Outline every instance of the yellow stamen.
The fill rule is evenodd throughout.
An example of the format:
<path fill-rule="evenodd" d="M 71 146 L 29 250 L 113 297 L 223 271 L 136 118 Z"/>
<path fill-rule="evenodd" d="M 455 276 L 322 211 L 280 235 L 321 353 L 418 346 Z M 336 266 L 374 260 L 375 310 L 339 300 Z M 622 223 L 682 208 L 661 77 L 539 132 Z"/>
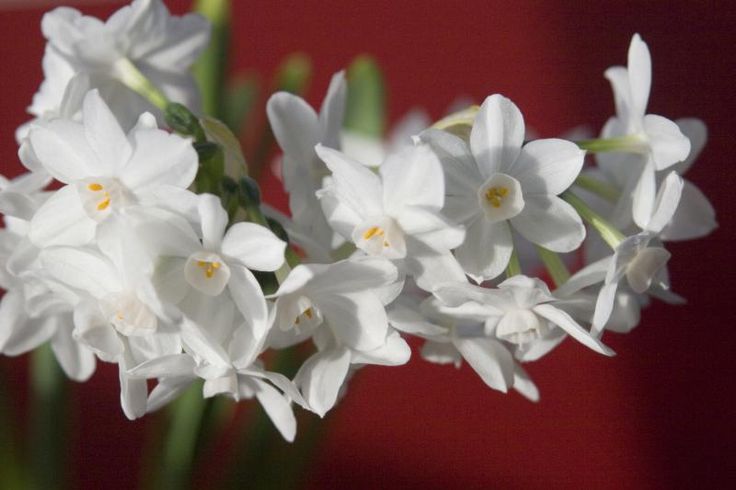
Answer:
<path fill-rule="evenodd" d="M 212 265 L 212 268 L 217 269 L 219 269 L 221 264 L 218 262 L 214 262 L 210 265 Z"/>
<path fill-rule="evenodd" d="M 91 183 L 87 186 L 90 191 L 94 191 L 95 192 L 103 190 L 104 186 L 98 183 Z"/>
<path fill-rule="evenodd" d="M 107 197 L 97 205 L 97 210 L 102 211 L 103 211 L 109 207 L 110 203 L 110 199 L 111 198 Z"/>
<path fill-rule="evenodd" d="M 313 317 L 313 311 L 311 307 L 305 310 L 304 315 L 311 320 Z"/>
<path fill-rule="evenodd" d="M 208 279 L 213 277 L 217 269 L 221 268 L 221 264 L 218 262 L 210 262 L 199 260 L 197 262 L 197 266 L 205 269 L 204 271 L 205 275 Z"/>
<path fill-rule="evenodd" d="M 363 233 L 363 238 L 366 240 L 370 240 L 372 237 L 377 236 L 383 236 L 385 231 L 381 228 L 377 226 L 372 226 L 374 227 L 371 227 Z"/>
<path fill-rule="evenodd" d="M 490 187 L 485 193 L 485 198 L 493 207 L 497 208 L 501 207 L 502 199 L 509 193 L 508 188 L 504 187 Z"/>

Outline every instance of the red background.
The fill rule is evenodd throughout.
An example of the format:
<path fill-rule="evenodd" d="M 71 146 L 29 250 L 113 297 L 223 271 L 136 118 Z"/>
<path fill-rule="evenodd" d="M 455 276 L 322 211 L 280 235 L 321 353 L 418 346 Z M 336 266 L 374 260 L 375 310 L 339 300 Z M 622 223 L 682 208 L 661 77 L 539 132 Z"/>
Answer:
<path fill-rule="evenodd" d="M 613 110 L 612 95 L 601 73 L 611 64 L 624 64 L 631 34 L 640 32 L 653 54 L 654 76 L 649 111 L 669 117 L 698 116 L 710 126 L 710 142 L 688 177 L 708 195 L 717 210 L 720 228 L 706 240 L 671 245 L 673 287 L 690 301 L 685 307 L 656 304 L 644 313 L 642 324 L 629 336 L 608 335 L 607 342 L 619 353 L 614 359 L 603 358 L 570 341 L 528 369 L 542 391 L 541 403 L 534 405 L 513 394 L 503 395 L 486 388 L 468 366 L 458 370 L 430 365 L 417 358 L 402 368 L 367 368 L 353 380 L 347 397 L 331 415 L 328 436 L 308 477 L 309 487 L 396 488 L 619 488 L 736 487 L 734 401 L 734 361 L 736 338 L 733 309 L 734 169 L 734 81 L 736 58 L 733 2 L 616 2 L 601 0 L 582 2 L 487 1 L 359 2 L 336 1 L 282 2 L 262 1 L 235 2 L 234 69 L 255 69 L 269 76 L 284 56 L 298 50 L 311 55 L 316 73 L 307 99 L 318 105 L 332 73 L 346 66 L 356 53 L 372 53 L 383 66 L 390 89 L 390 118 L 394 121 L 413 106 L 425 106 L 436 118 L 459 93 L 481 100 L 490 93 L 502 93 L 518 103 L 528 124 L 547 137 L 585 122 L 597 131 Z M 83 488 L 130 488 L 136 482 L 144 429 L 151 419 L 128 423 L 119 409 L 116 372 L 105 365 L 89 383 L 74 388 L 79 434 L 71 443 L 75 461 L 74 476 Z M 42 9 L 0 12 L 0 160 L 3 174 L 12 175 L 19 171 L 13 134 L 41 78 L 42 39 L 39 26 Z M 15 373 L 20 386 L 24 361 L 2 359 L 3 370 Z M 118 4 L 82 9 L 106 17 Z M 269 180 L 263 189 L 269 200 L 283 199 Z M 188 2 L 171 1 L 173 11 L 183 12 Z"/>

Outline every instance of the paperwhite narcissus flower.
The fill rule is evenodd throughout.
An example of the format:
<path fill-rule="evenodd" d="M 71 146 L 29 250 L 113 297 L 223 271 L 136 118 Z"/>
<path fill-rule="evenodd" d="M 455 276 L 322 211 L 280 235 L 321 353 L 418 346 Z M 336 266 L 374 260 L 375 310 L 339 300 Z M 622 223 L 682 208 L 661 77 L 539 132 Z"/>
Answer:
<path fill-rule="evenodd" d="M 189 208 L 192 196 L 186 189 L 193 181 L 198 168 L 198 157 L 188 140 L 156 128 L 155 122 L 150 114 L 143 114 L 137 126 L 126 135 L 99 94 L 93 90 L 84 98 L 82 123 L 58 119 L 33 127 L 29 135 L 31 149 L 48 173 L 66 185 L 57 191 L 44 203 L 31 220 L 30 240 L 39 247 L 54 245 L 82 245 L 92 241 L 98 224 L 134 205 L 151 204 L 170 209 Z"/>
<path fill-rule="evenodd" d="M 230 396 L 236 400 L 256 398 L 286 441 L 292 442 L 296 434 L 296 420 L 291 407 L 292 400 L 304 408 L 308 407 L 292 382 L 282 375 L 265 370 L 256 359 L 261 352 L 264 338 L 254 337 L 250 328 L 243 324 L 223 341 L 219 343 L 205 330 L 185 319 L 182 325 L 182 337 L 187 354 L 177 354 L 165 356 L 142 363 L 129 371 L 128 375 L 136 379 L 159 378 L 159 383 L 151 393 L 148 403 L 149 412 L 157 409 L 183 391 L 197 378 L 204 378 L 203 396 L 210 397 L 222 394 Z"/>
<path fill-rule="evenodd" d="M 605 171 L 612 173 L 620 172 L 622 167 L 626 168 L 627 177 L 614 224 L 626 227 L 630 217 L 642 229 L 653 211 L 656 192 L 655 173 L 684 160 L 689 155 L 691 143 L 674 122 L 661 116 L 646 113 L 651 85 L 651 56 L 648 48 L 639 35 L 634 34 L 629 48 L 627 67 L 615 66 L 606 70 L 605 75 L 612 85 L 617 115 L 608 120 L 602 131 L 601 138 L 616 138 L 622 141 L 618 149 L 629 153 L 601 153 L 597 155 L 598 163 Z"/>
<path fill-rule="evenodd" d="M 405 148 L 390 156 L 380 165 L 379 176 L 358 162 L 337 151 L 318 145 L 316 151 L 332 172 L 332 181 L 318 193 L 326 218 L 334 229 L 368 255 L 391 259 L 413 276 L 420 287 L 428 291 L 438 282 L 450 280 L 465 280 L 465 275 L 449 251 L 462 242 L 464 230 L 449 223 L 440 214 L 444 199 L 444 179 L 439 161 L 426 145 Z"/>
<path fill-rule="evenodd" d="M 479 307 L 487 315 L 485 330 L 487 334 L 493 333 L 497 338 L 514 344 L 523 345 L 543 337 L 552 329 L 559 327 L 579 342 L 597 352 L 606 355 L 613 355 L 613 351 L 604 345 L 562 310 L 555 306 L 556 299 L 552 296 L 547 287 L 541 280 L 519 275 L 510 278 L 501 283 L 497 289 L 490 289 L 468 284 L 457 283 L 438 286 L 432 293 L 446 305 L 452 307 L 466 306 L 475 309 L 476 315 Z"/>
<path fill-rule="evenodd" d="M 467 274 L 479 283 L 498 276 L 508 264 L 513 248 L 511 226 L 529 241 L 556 252 L 569 252 L 579 247 L 585 237 L 585 229 L 580 218 L 571 206 L 557 196 L 570 186 L 581 170 L 585 153 L 571 142 L 558 139 L 536 140 L 522 146 L 525 132 L 523 117 L 517 107 L 508 99 L 500 95 L 492 95 L 485 100 L 476 116 L 471 132 L 469 145 L 459 138 L 445 131 L 429 130 L 421 135 L 421 139 L 429 143 L 442 162 L 446 178 L 444 213 L 451 222 L 465 225 L 467 231 L 464 242 L 455 250 L 455 255 Z"/>
<path fill-rule="evenodd" d="M 532 401 L 539 401 L 539 391 L 520 365 L 514 361 L 511 351 L 495 335 L 486 333 L 484 326 L 486 318 L 485 312 L 466 304 L 453 308 L 445 306 L 436 297 L 429 297 L 417 307 L 407 301 L 394 303 L 389 311 L 389 318 L 391 325 L 403 332 L 425 338 L 426 341 L 422 349 L 422 356 L 430 362 L 441 364 L 453 364 L 459 368 L 463 358 L 489 387 L 506 393 L 511 386 Z"/>
<path fill-rule="evenodd" d="M 670 223 L 679 203 L 684 182 L 675 172 L 671 172 L 664 181 L 656 197 L 654 212 L 640 233 L 626 238 L 616 248 L 613 255 L 602 259 L 589 265 L 574 275 L 561 287 L 556 292 L 557 296 L 566 297 L 580 290 L 603 281 L 596 303 L 592 326 L 592 333 L 600 335 L 611 315 L 616 299 L 619 284 L 625 277 L 631 290 L 640 294 L 646 292 L 654 282 L 661 294 L 665 294 L 669 286 L 666 279 L 666 264 L 670 258 L 670 253 L 662 247 L 658 239 L 663 228 Z M 676 294 L 668 296 L 676 300 Z"/>
<path fill-rule="evenodd" d="M 161 0 L 137 0 L 117 11 L 105 22 L 68 7 L 60 7 L 46 14 L 42 21 L 42 31 L 48 42 L 43 61 L 45 78 L 28 111 L 38 117 L 58 112 L 69 83 L 77 76 L 86 77 L 91 87 L 100 89 L 124 128 L 130 128 L 141 113 L 155 110 L 149 102 L 125 86 L 130 76 L 131 66 L 150 80 L 168 99 L 185 105 L 196 112 L 199 105 L 199 96 L 190 68 L 209 41 L 210 26 L 204 18 L 196 14 L 188 14 L 182 17 L 172 16 Z"/>
<path fill-rule="evenodd" d="M 336 149 L 340 149 L 340 133 L 343 122 L 346 100 L 346 83 L 344 73 L 340 72 L 332 77 L 329 88 L 322 105 L 319 115 L 302 98 L 286 92 L 279 92 L 271 96 L 267 104 L 267 114 L 275 137 L 283 152 L 281 163 L 281 173 L 286 191 L 289 193 L 289 206 L 292 218 L 286 230 L 293 231 L 295 238 L 306 237 L 305 243 L 301 243 L 307 252 L 320 258 L 327 258 L 332 250 L 343 241 L 330 227 L 321 211 L 315 192 L 323 186 L 324 180 L 330 173 L 315 152 L 315 146 L 319 144 Z M 312 241 L 317 247 L 310 247 Z"/>
<path fill-rule="evenodd" d="M 230 299 L 223 297 L 226 303 L 234 302 L 257 338 L 264 337 L 268 329 L 268 313 L 263 291 L 250 270 L 275 271 L 284 263 L 284 252 L 286 244 L 265 227 L 252 223 L 236 223 L 226 230 L 228 217 L 217 196 L 202 193 L 198 199 L 198 209 L 202 235 L 202 241 L 185 220 L 172 215 L 164 215 L 162 219 L 141 224 L 138 228 L 141 239 L 153 248 L 153 253 L 162 260 L 167 260 L 165 277 L 157 284 L 172 303 L 180 302 L 190 288 L 207 297 L 219 297 L 227 289 Z"/>
<path fill-rule="evenodd" d="M 389 328 L 385 305 L 391 302 L 399 291 L 395 286 L 398 276 L 396 268 L 386 258 L 355 257 L 328 265 L 316 264 L 300 265 L 293 270 L 272 297 L 276 298 L 274 319 L 275 323 L 269 341 L 272 346 L 280 348 L 312 337 L 320 350 L 303 364 L 297 375 L 296 380 L 310 409 L 322 416 L 333 406 L 353 364 L 369 364 L 396 365 L 405 363 L 409 357 L 409 348 L 405 341 Z"/>

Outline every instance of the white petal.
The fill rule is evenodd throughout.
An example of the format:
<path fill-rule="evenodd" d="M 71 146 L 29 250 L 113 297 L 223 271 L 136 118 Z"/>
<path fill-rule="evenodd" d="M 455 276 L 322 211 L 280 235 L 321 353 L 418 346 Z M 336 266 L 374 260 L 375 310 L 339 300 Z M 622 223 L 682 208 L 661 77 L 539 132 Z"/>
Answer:
<path fill-rule="evenodd" d="M 691 146 L 690 141 L 686 136 L 682 134 L 679 127 L 672 121 L 661 116 L 649 114 L 644 119 L 644 130 L 648 137 L 653 159 L 657 170 L 662 170 L 686 159 L 690 151 Z"/>
<path fill-rule="evenodd" d="M 473 195 L 480 184 L 484 179 L 480 172 L 468 145 L 460 138 L 450 133 L 434 129 L 428 129 L 420 134 L 421 140 L 429 145 L 440 160 L 446 176 L 445 189 L 448 196 L 457 195 Z"/>
<path fill-rule="evenodd" d="M 405 340 L 396 332 L 390 332 L 381 346 L 375 349 L 368 351 L 356 351 L 352 353 L 351 363 L 356 364 L 366 364 L 386 366 L 396 366 L 406 364 L 409 360 L 411 356 L 411 349 Z"/>
<path fill-rule="evenodd" d="M 85 137 L 83 125 L 65 120 L 55 120 L 45 125 L 33 127 L 29 134 L 31 149 L 46 170 L 55 178 L 64 183 L 68 183 L 91 176 L 105 175 L 110 169 L 105 167 L 103 162 L 99 162 L 90 148 Z"/>
<path fill-rule="evenodd" d="M 270 97 L 267 104 L 267 112 L 269 121 L 275 137 L 285 154 L 292 156 L 299 162 L 313 158 L 315 144 L 319 143 L 319 133 L 320 127 L 317 115 L 311 107 L 302 99 L 292 94 L 285 92 L 278 92 Z"/>
<path fill-rule="evenodd" d="M 287 244 L 281 240 L 271 231 L 266 227 L 252 223 L 242 223 L 234 224 L 227 232 L 222 242 L 222 252 L 229 257 L 235 259 L 250 269 L 265 271 L 276 271 L 284 262 L 284 252 Z"/>
<path fill-rule="evenodd" d="M 121 287 L 117 272 L 108 261 L 98 254 L 87 250 L 67 247 L 52 247 L 42 251 L 39 257 L 44 268 L 52 277 L 69 286 L 87 292 L 96 297 L 101 298 L 107 294 L 120 291 Z"/>
<path fill-rule="evenodd" d="M 43 344 L 51 338 L 58 328 L 58 323 L 55 318 L 30 318 L 23 314 L 19 320 L 9 325 L 2 325 L 6 328 L 12 328 L 11 335 L 7 338 L 2 347 L 2 354 L 9 356 L 15 356 L 23 354 L 32 350 Z"/>
<path fill-rule="evenodd" d="M 234 302 L 247 321 L 255 338 L 259 341 L 265 337 L 269 326 L 268 321 L 268 311 L 263 293 L 259 284 L 251 272 L 246 268 L 236 264 L 231 265 L 231 275 L 228 287 Z"/>
<path fill-rule="evenodd" d="M 479 338 L 472 339 L 454 338 L 453 343 L 468 363 L 488 386 L 499 391 L 506 393 L 514 381 L 514 362 L 510 352 L 499 342 L 493 339 Z"/>
<path fill-rule="evenodd" d="M 159 382 L 149 395 L 147 403 L 147 412 L 150 413 L 158 410 L 172 401 L 189 388 L 195 378 L 191 377 L 182 377 L 180 378 L 173 378 L 160 380 Z"/>
<path fill-rule="evenodd" d="M 223 208 L 219 197 L 211 194 L 203 194 L 199 196 L 198 211 L 201 222 L 203 245 L 205 249 L 215 252 L 219 250 L 229 220 L 227 213 Z"/>
<path fill-rule="evenodd" d="M 4 215 L 18 218 L 26 221 L 30 221 L 36 211 L 38 206 L 31 197 L 25 194 L 8 190 L 6 191 L 0 192 L 0 213 Z"/>
<path fill-rule="evenodd" d="M 653 213 L 656 194 L 656 184 L 654 164 L 649 158 L 645 163 L 637 182 L 633 192 L 632 213 L 634 221 L 640 228 L 645 229 Z"/>
<path fill-rule="evenodd" d="M 227 353 L 208 333 L 192 322 L 187 319 L 185 319 L 181 326 L 182 334 L 182 341 L 188 348 L 194 354 L 214 367 L 219 368 L 226 368 L 231 364 Z"/>
<path fill-rule="evenodd" d="M 315 148 L 318 155 L 332 172 L 334 190 L 338 199 L 349 207 L 356 213 L 366 217 L 383 215 L 383 189 L 379 177 L 360 163 L 335 150 L 317 144 Z"/>
<path fill-rule="evenodd" d="M 319 295 L 328 294 L 340 294 L 373 290 L 394 282 L 398 280 L 398 272 L 395 266 L 387 259 L 376 257 L 354 257 L 331 264 L 327 267 L 315 264 L 305 265 L 314 273 L 314 278 L 309 284 L 309 291 Z M 281 294 L 284 284 L 277 294 Z"/>
<path fill-rule="evenodd" d="M 654 233 L 659 233 L 666 225 L 670 223 L 678 207 L 682 193 L 684 183 L 682 178 L 673 171 L 665 179 L 657 193 L 656 200 L 651 218 L 648 222 L 645 229 Z"/>
<path fill-rule="evenodd" d="M 532 194 L 539 194 L 558 195 L 570 187 L 581 171 L 584 162 L 585 152 L 572 142 L 559 139 L 543 139 L 530 142 L 523 147 L 518 158 L 508 173 L 517 179 L 521 184 L 525 196 Z"/>
<path fill-rule="evenodd" d="M 678 207 L 670 223 L 662 230 L 660 237 L 664 240 L 685 240 L 703 237 L 709 234 L 718 226 L 715 215 L 715 210 L 705 195 L 691 182 L 685 181 Z"/>
<path fill-rule="evenodd" d="M 331 148 L 340 148 L 340 132 L 343 125 L 347 95 L 347 85 L 344 72 L 341 71 L 333 75 L 326 95 L 321 107 L 320 112 L 319 119 L 322 130 L 322 143 Z"/>
<path fill-rule="evenodd" d="M 69 324 L 60 324 L 51 340 L 51 346 L 57 360 L 62 368 L 69 378 L 79 382 L 83 382 L 88 380 L 94 372 L 96 365 L 96 360 L 93 352 L 78 342 L 72 337 L 73 327 L 71 320 L 69 316 Z"/>
<path fill-rule="evenodd" d="M 636 256 L 629 264 L 626 270 L 626 277 L 629 285 L 636 293 L 643 293 L 648 289 L 658 273 L 666 264 L 670 260 L 671 254 L 663 248 L 657 247 L 647 247 L 640 251 Z"/>
<path fill-rule="evenodd" d="M 96 222 L 88 217 L 82 206 L 76 187 L 69 185 L 58 190 L 46 201 L 36 213 L 31 221 L 29 235 L 32 242 L 39 247 L 55 245 L 65 245 L 76 246 L 83 245 L 91 241 L 94 237 L 96 226 Z"/>
<path fill-rule="evenodd" d="M 130 189 L 141 191 L 161 185 L 169 185 L 181 188 L 188 188 L 194 180 L 199 166 L 197 154 L 189 140 L 172 133 L 157 129 L 136 129 L 129 134 L 134 150 L 132 156 L 121 171 L 120 180 Z"/>
<path fill-rule="evenodd" d="M 613 351 L 606 346 L 582 327 L 565 312 L 549 304 L 542 304 L 534 307 L 533 311 L 563 329 L 572 337 L 584 345 L 599 353 L 609 356 L 615 355 Z"/>
<path fill-rule="evenodd" d="M 632 111 L 632 116 L 640 118 L 644 116 L 648 102 L 651 84 L 651 56 L 648 48 L 639 35 L 635 34 L 631 41 L 628 53 L 628 71 L 631 95 Z"/>
<path fill-rule="evenodd" d="M 462 266 L 465 272 L 479 282 L 494 278 L 501 274 L 509 262 L 513 248 L 513 244 L 509 227 L 506 222 L 492 223 L 487 222 L 484 218 L 480 217 L 467 227 L 465 241 L 455 251 L 456 258 Z"/>
<path fill-rule="evenodd" d="M 74 322 L 75 328 L 73 332 L 73 338 L 83 343 L 97 354 L 104 361 L 111 362 L 115 362 L 124 354 L 124 346 L 118 335 L 112 327 L 107 319 L 103 318 L 98 306 L 94 303 L 90 302 L 83 302 L 74 309 Z"/>
<path fill-rule="evenodd" d="M 363 292 L 340 295 L 331 295 L 317 298 L 318 307 L 326 321 L 328 321 L 336 337 L 351 348 L 357 350 L 366 351 L 378 348 L 384 343 L 388 329 L 388 321 L 384 307 L 379 298 L 370 292 Z"/>
<path fill-rule="evenodd" d="M 568 297 L 577 292 L 583 289 L 604 281 L 611 261 L 611 257 L 606 257 L 587 266 L 580 270 L 572 276 L 561 286 L 554 291 L 555 296 L 562 298 Z"/>
<path fill-rule="evenodd" d="M 296 434 L 296 426 L 297 422 L 292 409 L 289 399 L 269 384 L 257 379 L 253 379 L 252 382 L 255 386 L 255 395 L 269 417 L 284 439 L 289 442 L 293 442 Z"/>
<path fill-rule="evenodd" d="M 129 420 L 134 420 L 143 416 L 147 410 L 147 385 L 146 380 L 130 378 L 127 374 L 127 366 L 122 361 L 119 366 L 120 393 L 121 405 L 126 416 Z"/>
<path fill-rule="evenodd" d="M 617 115 L 616 122 L 622 122 L 627 123 L 632 119 L 631 108 L 631 94 L 628 71 L 625 67 L 619 66 L 615 66 L 607 69 L 604 75 L 610 82 L 613 92 Z M 625 131 L 617 132 L 614 134 L 618 136 L 623 135 Z M 603 134 L 606 135 L 608 133 L 604 130 Z M 643 115 L 643 112 L 639 117 L 640 119 Z"/>
<path fill-rule="evenodd" d="M 387 213 L 396 217 L 400 216 L 404 207 L 420 207 L 428 210 L 439 211 L 443 206 L 445 190 L 444 185 L 444 178 L 440 161 L 427 145 L 405 147 L 396 153 L 389 155 L 379 168 L 384 188 L 383 195 L 383 206 Z"/>
<path fill-rule="evenodd" d="M 88 142 L 98 161 L 110 169 L 115 174 L 129 158 L 132 150 L 127 138 L 115 117 L 101 97 L 97 90 L 90 90 L 84 98 L 83 105 L 83 119 L 85 135 Z"/>
<path fill-rule="evenodd" d="M 688 171 L 700 154 L 706 143 L 708 136 L 708 130 L 704 122 L 696 118 L 682 118 L 675 121 L 682 134 L 690 140 L 691 148 L 687 158 L 683 162 L 679 163 L 672 167 L 678 174 L 683 175 Z"/>
<path fill-rule="evenodd" d="M 196 364 L 193 358 L 186 354 L 173 354 L 151 359 L 128 370 L 129 377 L 148 379 L 153 378 L 179 377 L 186 376 L 192 376 Z"/>
<path fill-rule="evenodd" d="M 432 363 L 442 365 L 449 364 L 453 364 L 456 368 L 460 367 L 462 360 L 462 356 L 453 343 L 449 342 L 435 342 L 427 340 L 423 345 L 421 351 L 421 357 Z"/>
<path fill-rule="evenodd" d="M 515 362 L 514 369 L 514 375 L 513 388 L 529 400 L 533 402 L 538 402 L 540 398 L 539 391 L 538 389 L 525 370 Z"/>
<path fill-rule="evenodd" d="M 498 94 L 489 96 L 483 103 L 477 115 L 470 136 L 470 147 L 484 180 L 490 178 L 494 173 L 503 172 L 506 166 L 513 164 L 519 154 L 523 142 L 525 131 L 523 118 L 518 108 L 511 100 Z"/>
<path fill-rule="evenodd" d="M 406 262 L 407 268 L 418 286 L 426 291 L 432 291 L 434 287 L 442 283 L 451 282 L 462 282 L 466 281 L 465 273 L 462 267 L 456 258 L 446 249 L 441 252 L 426 246 L 422 242 L 414 241 L 410 241 L 410 250 Z"/>
<path fill-rule="evenodd" d="M 350 353 L 345 347 L 316 353 L 303 364 L 296 376 L 295 381 L 301 388 L 302 393 L 312 411 L 322 417 L 333 407 L 337 400 L 338 393 L 346 378 L 350 363 Z"/>
<path fill-rule="evenodd" d="M 572 207 L 557 196 L 540 195 L 526 196 L 526 205 L 520 214 L 511 219 L 511 223 L 518 232 L 528 240 L 550 250 L 557 252 L 570 252 L 578 248 L 585 238 L 587 233 L 580 217 Z"/>

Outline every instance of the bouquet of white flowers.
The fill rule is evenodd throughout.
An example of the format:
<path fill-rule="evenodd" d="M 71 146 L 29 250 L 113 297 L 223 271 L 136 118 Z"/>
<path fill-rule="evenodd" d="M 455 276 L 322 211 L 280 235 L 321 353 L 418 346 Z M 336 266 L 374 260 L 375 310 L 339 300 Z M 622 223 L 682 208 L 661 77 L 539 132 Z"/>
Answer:
<path fill-rule="evenodd" d="M 45 14 L 41 28 L 47 43 L 43 61 L 44 79 L 28 110 L 35 118 L 17 130 L 18 154 L 28 173 L 0 181 L 0 206 L 5 226 L 0 235 L 0 285 L 6 291 L 0 305 L 0 352 L 12 356 L 48 346 L 68 378 L 83 382 L 92 376 L 97 360 L 118 364 L 122 411 L 132 420 L 167 405 L 193 386 L 199 399 L 223 395 L 239 400 L 256 398 L 282 437 L 290 442 L 298 435 L 294 405 L 323 417 L 345 392 L 351 375 L 366 365 L 399 366 L 412 356 L 406 337 L 422 338 L 421 358 L 436 364 L 469 365 L 490 388 L 504 392 L 513 389 L 535 402 L 540 392 L 522 366 L 547 354 L 568 337 L 605 356 L 614 354 L 603 342 L 604 331 L 628 332 L 639 324 L 641 310 L 652 298 L 675 304 L 682 301 L 669 284 L 667 241 L 701 238 L 716 228 L 714 209 L 695 185 L 682 178 L 706 142 L 706 127 L 697 119 L 672 120 L 646 112 L 652 77 L 650 51 L 638 34 L 632 37 L 626 66 L 613 66 L 604 73 L 613 89 L 616 112 L 593 140 L 533 139 L 516 104 L 498 93 L 433 123 L 414 116 L 391 141 L 383 142 L 343 127 L 353 80 L 342 72 L 334 74 L 319 113 L 293 92 L 274 92 L 267 104 L 268 122 L 283 154 L 278 162 L 291 213 L 288 217 L 262 202 L 256 179 L 264 162 L 246 163 L 232 127 L 217 119 L 210 97 L 217 97 L 217 63 L 204 64 L 199 79 L 206 108 L 191 69 L 215 32 L 203 15 L 172 16 L 160 0 L 135 0 L 103 22 L 64 6 Z M 202 3 L 216 23 L 223 2 Z M 223 41 L 214 35 L 211 50 Z M 284 358 L 297 366 L 284 369 Z"/>

